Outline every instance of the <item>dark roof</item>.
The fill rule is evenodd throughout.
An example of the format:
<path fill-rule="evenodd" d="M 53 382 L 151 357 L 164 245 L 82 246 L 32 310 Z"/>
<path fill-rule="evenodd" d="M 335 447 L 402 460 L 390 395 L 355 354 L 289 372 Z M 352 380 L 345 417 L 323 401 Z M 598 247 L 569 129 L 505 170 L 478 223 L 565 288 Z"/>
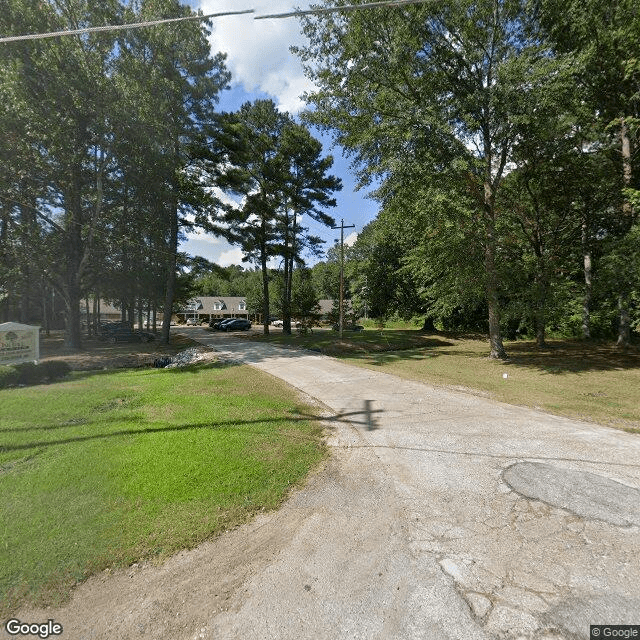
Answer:
<path fill-rule="evenodd" d="M 246 303 L 246 298 L 241 296 L 198 296 L 189 301 L 189 304 L 181 308 L 180 312 L 198 311 L 199 313 L 208 314 L 223 311 L 234 312 L 238 312 L 241 303 Z M 221 309 L 215 309 L 214 306 L 217 302 L 221 304 Z"/>

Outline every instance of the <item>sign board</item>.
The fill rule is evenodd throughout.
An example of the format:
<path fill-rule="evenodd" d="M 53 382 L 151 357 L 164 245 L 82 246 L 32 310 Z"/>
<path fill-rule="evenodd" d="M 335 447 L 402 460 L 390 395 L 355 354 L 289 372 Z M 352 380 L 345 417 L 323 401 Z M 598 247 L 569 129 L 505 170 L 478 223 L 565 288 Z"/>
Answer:
<path fill-rule="evenodd" d="M 0 324 L 0 365 L 14 364 L 24 362 L 37 362 L 39 358 L 39 328 L 40 327 L 10 322 Z"/>

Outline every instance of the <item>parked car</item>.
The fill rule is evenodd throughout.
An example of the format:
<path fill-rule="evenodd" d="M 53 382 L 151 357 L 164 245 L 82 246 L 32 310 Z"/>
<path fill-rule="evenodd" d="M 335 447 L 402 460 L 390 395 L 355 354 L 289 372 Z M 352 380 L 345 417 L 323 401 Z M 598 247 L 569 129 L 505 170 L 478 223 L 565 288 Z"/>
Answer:
<path fill-rule="evenodd" d="M 139 330 L 133 330 L 129 323 L 125 322 L 114 322 L 114 323 L 101 324 L 98 336 L 101 339 L 111 343 L 122 342 L 149 342 L 155 339 L 155 335 L 151 332 Z"/>
<path fill-rule="evenodd" d="M 240 318 L 236 318 L 224 324 L 221 328 L 226 331 L 249 330 L 252 325 L 250 321 L 245 319 Z"/>
<path fill-rule="evenodd" d="M 277 327 L 282 327 L 283 325 L 283 320 L 279 319 L 278 319 L 271 321 L 272 326 Z"/>
<path fill-rule="evenodd" d="M 356 324 L 349 325 L 345 324 L 344 326 L 343 324 L 343 331 L 356 331 L 354 332 L 362 331 L 364 330 L 364 326 L 360 325 L 354 325 Z M 339 324 L 337 323 L 332 325 L 332 329 L 335 331 L 339 331 Z"/>
<path fill-rule="evenodd" d="M 210 320 L 209 327 L 218 330 L 222 330 L 223 325 L 235 319 L 236 318 L 225 318 L 221 320 L 219 319 L 215 319 L 211 321 Z"/>
<path fill-rule="evenodd" d="M 186 321 L 186 325 L 189 326 L 195 326 L 199 324 L 197 319 L 195 318 L 188 318 Z"/>

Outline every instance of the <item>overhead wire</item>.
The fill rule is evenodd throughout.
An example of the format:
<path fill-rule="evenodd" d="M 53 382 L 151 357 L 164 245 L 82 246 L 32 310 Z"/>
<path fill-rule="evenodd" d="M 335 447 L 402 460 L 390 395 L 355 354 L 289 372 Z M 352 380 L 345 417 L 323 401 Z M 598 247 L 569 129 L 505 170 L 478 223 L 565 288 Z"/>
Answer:
<path fill-rule="evenodd" d="M 133 29 L 185 21 L 202 20 L 255 13 L 255 9 L 245 9 L 243 10 L 221 12 L 209 14 L 150 20 L 139 22 L 114 25 L 106 25 L 50 32 L 0 37 L 0 43 L 51 38 L 71 35 Z M 387 7 L 394 8 L 426 2 L 430 0 L 385 0 L 380 1 L 331 7 L 317 8 L 279 13 L 254 16 L 253 20 L 277 19 L 351 11 L 366 9 Z"/>
<path fill-rule="evenodd" d="M 118 25 L 107 25 L 68 30 L 64 30 L 52 32 L 20 35 L 18 36 L 9 36 L 0 38 L 0 43 L 17 41 L 41 39 L 98 32 L 134 29 L 153 26 L 161 24 L 198 20 L 253 13 L 253 9 L 242 10 L 216 13 L 211 14 L 186 16 L 174 18 L 158 19 L 145 21 L 134 23 L 126 23 Z"/>
<path fill-rule="evenodd" d="M 254 16 L 254 20 L 286 18 L 320 14 L 332 13 L 346 11 L 352 11 L 371 8 L 396 7 L 407 5 L 423 3 L 430 0 L 388 0 L 358 4 L 345 5 L 333 7 L 317 8 L 306 10 L 297 10 L 285 13 Z"/>

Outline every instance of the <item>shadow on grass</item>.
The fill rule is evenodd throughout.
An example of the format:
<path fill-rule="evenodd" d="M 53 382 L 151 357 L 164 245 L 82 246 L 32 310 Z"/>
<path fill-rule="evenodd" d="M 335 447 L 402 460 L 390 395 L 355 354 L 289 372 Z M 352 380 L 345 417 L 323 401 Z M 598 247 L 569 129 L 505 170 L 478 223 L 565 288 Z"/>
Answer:
<path fill-rule="evenodd" d="M 311 414 L 301 413 L 291 416 L 266 417 L 247 420 L 232 420 L 225 422 L 198 423 L 181 425 L 132 429 L 127 429 L 105 433 L 93 433 L 89 435 L 79 435 L 51 440 L 39 440 L 26 443 L 14 444 L 0 444 L 0 453 L 33 449 L 98 440 L 138 435 L 177 432 L 195 429 L 228 430 L 241 430 L 245 432 L 261 434 L 273 432 L 244 429 L 255 424 L 313 421 L 319 421 L 337 424 L 342 423 L 360 425 L 369 430 L 379 428 L 375 418 L 383 410 L 373 410 L 371 406 L 372 400 L 364 400 L 362 410 L 337 413 L 328 417 Z M 80 426 L 90 426 L 90 422 L 83 424 L 47 425 L 32 428 L 45 431 L 63 428 L 76 428 Z M 6 431 L 29 431 L 33 429 L 10 429 Z M 117 418 L 106 422 L 118 422 Z"/>
<path fill-rule="evenodd" d="M 504 364 L 535 368 L 549 374 L 558 374 L 635 369 L 640 369 L 640 350 L 633 347 L 625 351 L 618 349 L 615 344 L 580 341 L 550 341 L 546 347 L 538 348 L 533 341 L 511 343 L 506 346 L 510 359 Z"/>
<path fill-rule="evenodd" d="M 539 348 L 534 341 L 522 341 L 504 344 L 509 358 L 500 365 L 523 367 L 537 370 L 553 375 L 587 372 L 640 369 L 640 348 L 631 347 L 625 351 L 618 349 L 614 343 L 576 340 L 552 340 L 543 348 Z M 368 358 L 372 364 L 381 366 L 403 361 L 418 361 L 449 356 L 471 360 L 488 358 L 488 341 L 452 333 L 449 338 L 455 339 L 457 343 L 439 339 L 427 339 L 423 347 L 389 351 L 364 353 L 358 352 L 335 354 L 356 358 Z M 467 347 L 464 340 L 472 341 Z"/>
<path fill-rule="evenodd" d="M 421 349 L 414 349 L 410 350 L 389 351 L 374 353 L 346 354 L 340 354 L 344 356 L 344 361 L 348 362 L 355 359 L 368 360 L 373 366 L 382 366 L 404 361 L 412 361 L 417 362 L 439 357 L 447 354 L 445 353 L 426 353 Z"/>

